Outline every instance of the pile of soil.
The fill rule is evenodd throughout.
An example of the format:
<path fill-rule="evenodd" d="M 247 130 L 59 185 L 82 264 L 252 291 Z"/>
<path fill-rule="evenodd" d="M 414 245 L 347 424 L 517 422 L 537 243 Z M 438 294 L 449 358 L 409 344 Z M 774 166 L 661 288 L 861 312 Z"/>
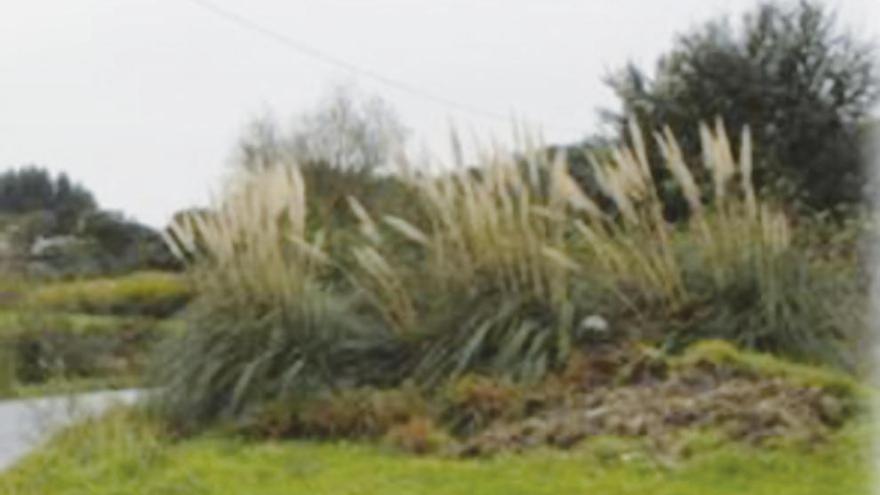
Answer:
<path fill-rule="evenodd" d="M 556 387 L 544 387 L 544 391 L 531 399 L 538 404 L 537 412 L 514 421 L 500 420 L 460 440 L 454 452 L 462 456 L 479 456 L 546 446 L 569 448 L 590 437 L 609 435 L 642 438 L 662 446 L 684 430 L 706 430 L 719 433 L 730 439 L 755 444 L 791 440 L 811 442 L 820 441 L 849 418 L 855 410 L 853 399 L 840 389 L 746 367 L 734 362 L 701 357 L 681 364 L 636 348 L 605 348 L 582 354 L 573 362 Z"/>
<path fill-rule="evenodd" d="M 343 390 L 293 406 L 283 402 L 265 410 L 242 430 L 253 435 L 276 438 L 383 439 L 394 446 L 415 453 L 443 453 L 462 457 L 482 456 L 541 447 L 569 448 L 595 437 L 631 438 L 660 453 L 674 455 L 691 433 L 707 433 L 716 438 L 760 445 L 795 442 L 818 443 L 845 423 L 865 405 L 860 386 L 844 375 L 808 366 L 797 365 L 765 355 L 742 352 L 724 342 L 710 341 L 700 343 L 678 356 L 669 356 L 637 343 L 596 345 L 575 354 L 565 370 L 533 385 L 522 385 L 484 375 L 470 375 L 429 391 L 413 388 Z"/>

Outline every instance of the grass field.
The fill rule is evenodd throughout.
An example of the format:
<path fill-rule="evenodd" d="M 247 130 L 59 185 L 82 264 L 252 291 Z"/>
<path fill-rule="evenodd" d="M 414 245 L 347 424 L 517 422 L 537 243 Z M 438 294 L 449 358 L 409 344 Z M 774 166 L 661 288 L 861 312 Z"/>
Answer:
<path fill-rule="evenodd" d="M 511 454 L 484 460 L 460 460 L 435 457 L 414 457 L 382 447 L 344 443 L 284 442 L 250 442 L 219 434 L 174 443 L 162 439 L 151 425 L 117 416 L 66 432 L 45 449 L 29 458 L 0 478 L 2 493 L 12 495 L 62 494 L 67 495 L 251 494 L 414 495 L 466 494 L 487 495 L 541 494 L 666 495 L 804 495 L 869 494 L 871 481 L 866 446 L 870 437 L 868 427 L 850 426 L 829 443 L 807 450 L 793 447 L 759 449 L 729 444 L 709 448 L 705 441 L 695 441 L 695 454 L 685 461 L 663 461 L 632 442 L 609 438 L 594 440 L 571 452 L 542 450 L 522 455 Z"/>
<path fill-rule="evenodd" d="M 130 374 L 104 377 L 69 379 L 60 378 L 37 384 L 14 384 L 6 390 L 0 390 L 0 400 L 24 399 L 51 396 L 58 396 L 108 390 L 117 390 L 129 388 L 136 388 L 142 386 L 142 382 L 139 377 Z"/>
<path fill-rule="evenodd" d="M 114 389 L 136 386 L 140 381 L 140 371 L 155 341 L 163 336 L 181 329 L 184 322 L 174 318 L 162 319 L 139 316 L 100 315 L 80 313 L 37 311 L 33 309 L 0 309 L 0 398 L 29 397 L 105 389 Z"/>

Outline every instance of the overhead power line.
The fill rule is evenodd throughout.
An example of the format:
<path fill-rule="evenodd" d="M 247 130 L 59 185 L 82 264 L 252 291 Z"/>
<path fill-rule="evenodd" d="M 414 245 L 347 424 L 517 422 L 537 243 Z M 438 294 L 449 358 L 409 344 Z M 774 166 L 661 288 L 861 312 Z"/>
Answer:
<path fill-rule="evenodd" d="M 359 76 L 370 79 L 385 86 L 440 105 L 449 108 L 509 124 L 513 122 L 512 117 L 440 96 L 424 90 L 406 82 L 351 63 L 347 61 L 326 53 L 308 44 L 268 28 L 249 18 L 220 6 L 209 0 L 188 0 L 193 4 L 229 21 L 242 28 L 264 36 L 284 45 L 306 56 L 326 64 L 338 67 Z"/>

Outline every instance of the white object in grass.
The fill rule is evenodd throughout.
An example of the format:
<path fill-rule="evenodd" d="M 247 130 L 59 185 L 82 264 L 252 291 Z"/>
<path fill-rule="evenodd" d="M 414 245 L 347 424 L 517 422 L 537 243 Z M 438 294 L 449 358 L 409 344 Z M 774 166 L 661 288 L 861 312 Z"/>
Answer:
<path fill-rule="evenodd" d="M 609 328 L 609 324 L 606 319 L 599 315 L 591 315 L 581 320 L 580 325 L 581 329 L 590 332 L 603 334 L 608 332 Z"/>

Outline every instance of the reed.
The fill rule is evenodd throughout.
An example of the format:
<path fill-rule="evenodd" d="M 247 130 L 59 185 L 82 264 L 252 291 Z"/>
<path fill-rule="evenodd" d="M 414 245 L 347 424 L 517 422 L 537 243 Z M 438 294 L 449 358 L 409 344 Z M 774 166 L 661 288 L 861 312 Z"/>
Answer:
<path fill-rule="evenodd" d="M 701 338 L 722 338 L 753 348 L 809 357 L 824 355 L 847 329 L 848 320 L 833 317 L 843 284 L 793 241 L 792 225 L 780 209 L 757 194 L 752 183 L 751 138 L 746 128 L 735 151 L 722 123 L 701 126 L 703 174 L 689 163 L 669 128 L 653 135 L 659 163 L 652 163 L 647 141 L 636 124 L 631 124 L 629 143 L 593 159 L 593 171 L 605 198 L 586 194 L 571 176 L 564 155 L 547 153 L 535 140 L 527 139 L 520 155 L 493 148 L 480 154 L 479 167 L 436 174 L 400 173 L 393 189 L 408 201 L 384 201 L 351 195 L 344 220 L 329 227 L 310 217 L 306 180 L 297 164 L 282 164 L 239 177 L 209 213 L 182 219 L 170 229 L 169 242 L 183 261 L 197 295 L 188 330 L 164 347 L 156 360 L 157 380 L 164 388 L 165 409 L 183 422 L 197 424 L 219 416 L 243 414 L 251 404 L 330 388 L 399 383 L 410 378 L 428 389 L 467 373 L 484 373 L 520 381 L 535 380 L 564 365 L 573 349 L 595 343 L 595 331 L 580 323 L 602 315 L 612 323 L 601 339 L 658 338 L 675 348 Z M 685 220 L 672 222 L 664 214 L 667 197 L 656 178 L 660 169 L 674 179 L 689 210 Z M 647 332 L 647 326 L 661 329 L 658 336 Z"/>
<path fill-rule="evenodd" d="M 521 157 L 498 151 L 482 154 L 481 167 L 477 170 L 460 169 L 437 176 L 409 174 L 404 177 L 418 201 L 417 224 L 392 214 L 369 215 L 355 198 L 351 200 L 352 210 L 360 219 L 364 242 L 355 248 L 355 276 L 385 320 L 399 334 L 423 346 L 416 354 L 413 374 L 429 382 L 451 377 L 477 368 L 525 377 L 538 376 L 565 359 L 570 349 L 576 314 L 575 278 L 582 275 L 580 266 L 571 256 L 572 221 L 584 214 L 602 215 L 592 200 L 582 193 L 568 173 L 563 156 L 552 159 L 545 153 L 530 149 Z M 413 255 L 401 257 L 400 240 Z"/>
<path fill-rule="evenodd" d="M 163 389 L 156 403 L 184 429 L 215 418 L 241 415 L 252 404 L 333 386 L 347 377 L 369 378 L 370 372 L 358 367 L 368 359 L 351 360 L 354 347 L 368 354 L 381 339 L 371 337 L 350 309 L 348 298 L 329 289 L 327 281 L 334 267 L 323 247 L 324 232 L 310 230 L 307 224 L 306 189 L 300 170 L 294 166 L 278 166 L 240 176 L 209 213 L 185 219 L 171 226 L 169 240 L 177 255 L 189 263 L 187 273 L 198 296 L 191 307 L 187 330 L 164 344 L 154 362 L 153 378 Z"/>
<path fill-rule="evenodd" d="M 791 244 L 789 223 L 783 213 L 757 198 L 752 181 L 751 139 L 747 128 L 743 130 L 737 159 L 720 119 L 713 129 L 706 125 L 699 126 L 703 149 L 703 165 L 709 173 L 711 185 L 701 187 L 685 158 L 672 132 L 667 128 L 654 136 L 665 167 L 678 185 L 689 208 L 689 217 L 684 223 L 672 224 L 663 216 L 664 205 L 654 178 L 657 167 L 648 163 L 646 145 L 639 127 L 633 122 L 630 126 L 630 146 L 619 147 L 606 160 L 592 159 L 594 171 L 601 188 L 614 203 L 619 214 L 613 221 L 597 220 L 578 221 L 577 227 L 586 238 L 591 261 L 605 273 L 616 294 L 626 294 L 625 287 L 635 287 L 658 298 L 670 310 L 686 305 L 699 295 L 688 281 L 689 270 L 711 275 L 715 289 L 721 289 L 744 270 L 766 278 L 771 276 L 772 264 Z"/>

